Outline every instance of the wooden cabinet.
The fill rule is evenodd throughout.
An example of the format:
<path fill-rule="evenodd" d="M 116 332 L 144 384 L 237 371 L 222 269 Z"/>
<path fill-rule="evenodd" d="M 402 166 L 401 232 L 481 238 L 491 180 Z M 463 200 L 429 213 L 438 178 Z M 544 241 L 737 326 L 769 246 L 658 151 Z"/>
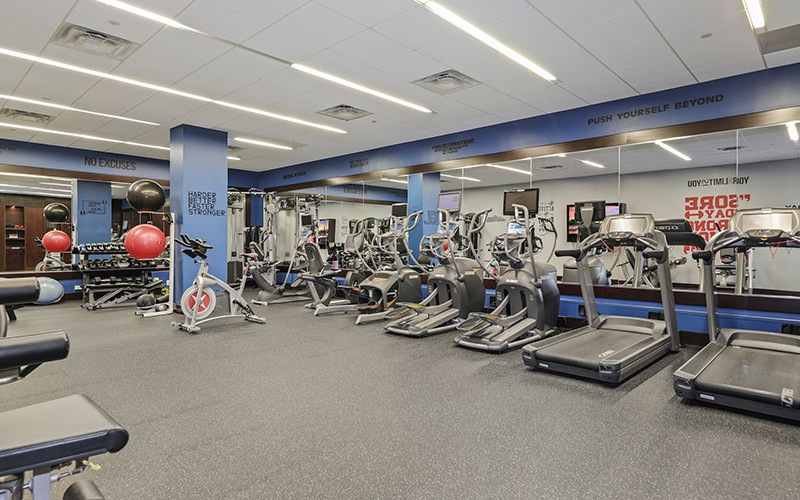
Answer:
<path fill-rule="evenodd" d="M 24 207 L 12 205 L 5 207 L 4 241 L 6 261 L 5 270 L 10 271 L 18 271 L 25 270 L 26 238 L 26 231 Z"/>

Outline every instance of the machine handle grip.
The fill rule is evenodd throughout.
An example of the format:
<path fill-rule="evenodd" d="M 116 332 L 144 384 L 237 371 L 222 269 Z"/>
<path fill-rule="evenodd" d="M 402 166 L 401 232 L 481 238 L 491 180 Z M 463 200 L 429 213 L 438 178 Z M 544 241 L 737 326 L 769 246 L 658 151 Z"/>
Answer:
<path fill-rule="evenodd" d="M 581 256 L 583 250 L 577 249 L 563 249 L 561 250 L 556 250 L 555 255 L 559 257 L 573 257 L 577 259 Z"/>
<path fill-rule="evenodd" d="M 642 252 L 642 256 L 648 259 L 652 258 L 657 260 L 660 264 L 664 260 L 666 255 L 668 255 L 668 249 L 663 249 L 661 250 L 646 250 Z"/>
<path fill-rule="evenodd" d="M 693 251 L 692 254 L 693 259 L 698 260 L 702 260 L 706 262 L 710 262 L 713 256 L 713 252 L 710 250 L 701 250 L 699 251 Z"/>

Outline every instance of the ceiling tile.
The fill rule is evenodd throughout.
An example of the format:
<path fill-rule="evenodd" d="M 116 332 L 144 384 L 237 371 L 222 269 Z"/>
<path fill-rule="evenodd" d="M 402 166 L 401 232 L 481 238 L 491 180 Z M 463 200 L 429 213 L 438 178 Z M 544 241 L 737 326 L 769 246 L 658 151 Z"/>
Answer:
<path fill-rule="evenodd" d="M 44 97 L 50 98 L 53 102 L 67 105 L 71 104 L 100 80 L 96 77 L 39 64 L 36 64 L 26 75 L 15 93 L 17 95 L 38 99 Z"/>
<path fill-rule="evenodd" d="M 522 108 L 530 108 L 526 104 L 491 87 L 480 85 L 446 95 L 450 99 L 460 102 L 496 116 Z"/>
<path fill-rule="evenodd" d="M 373 26 L 412 9 L 417 5 L 413 2 L 406 2 L 390 0 L 315 0 L 315 2 L 355 21 L 365 26 Z"/>
<path fill-rule="evenodd" d="M 175 19 L 188 26 L 213 35 L 235 42 L 239 43 L 251 37 L 263 29 L 263 24 L 251 18 L 233 11 L 222 6 L 207 0 L 194 0 L 194 2 L 185 9 Z"/>
<path fill-rule="evenodd" d="M 14 94 L 20 97 L 33 98 L 39 98 L 40 96 L 18 94 L 13 91 L 27 72 L 33 65 L 33 63 L 26 61 L 0 55 L 0 61 L 3 69 L 0 73 L 0 92 L 7 94 Z"/>
<path fill-rule="evenodd" d="M 309 2 L 274 24 L 274 27 L 282 31 L 290 33 L 300 38 L 324 47 L 329 47 L 364 30 L 364 26 L 341 15 L 328 8 L 316 3 Z"/>
<path fill-rule="evenodd" d="M 287 61 L 291 63 L 307 58 L 324 49 L 321 45 L 315 44 L 302 39 L 294 35 L 275 28 L 270 28 L 262 31 L 244 42 L 244 45 Z"/>
<path fill-rule="evenodd" d="M 309 2 L 309 0 L 210 0 L 214 3 L 250 18 L 258 21 L 265 26 L 269 26 L 298 9 Z"/>
<path fill-rule="evenodd" d="M 660 0 L 643 5 L 643 10 L 661 32 L 666 32 L 684 28 L 693 20 L 712 19 L 729 15 L 744 16 L 746 24 L 747 22 L 742 1 L 712 0 L 697 1 L 693 0 Z"/>
<path fill-rule="evenodd" d="M 605 50 L 641 39 L 648 39 L 659 34 L 641 10 L 636 9 L 611 17 L 602 17 L 600 21 L 567 31 L 573 38 L 584 47 L 596 51 Z"/>
<path fill-rule="evenodd" d="M 456 35 L 465 37 L 469 36 L 432 13 L 428 12 L 424 7 L 419 6 L 413 9 L 372 27 L 376 31 L 413 48 L 418 49 Z"/>
<path fill-rule="evenodd" d="M 22 2 L 6 1 L 0 2 L 0 16 L 3 26 L 3 38 L 2 47 L 38 55 L 52 36 L 64 17 L 70 10 L 72 3 L 61 0 L 41 0 L 34 2 L 26 1 Z"/>
<path fill-rule="evenodd" d="M 194 93 L 216 99 L 220 99 L 233 92 L 277 72 L 285 69 L 287 65 L 244 50 L 235 48 L 201 67 L 176 83 L 175 87 L 187 92 Z"/>
<path fill-rule="evenodd" d="M 102 117 L 80 113 L 64 112 L 54 119 L 48 126 L 48 128 L 65 131 L 95 135 L 114 138 L 126 137 L 126 135 L 115 137 L 107 134 L 104 130 L 100 130 L 96 133 L 94 132 L 109 122 L 109 118 Z"/>
<path fill-rule="evenodd" d="M 486 25 L 491 23 L 496 20 L 524 10 L 530 9 L 530 5 L 523 0 L 507 0 L 487 2 L 486 0 L 445 0 L 443 3 L 445 7 L 464 19 L 473 24 L 485 28 L 493 36 L 502 41 L 504 34 L 493 30 L 488 30 Z"/>
<path fill-rule="evenodd" d="M 371 66 L 379 65 L 388 59 L 392 59 L 412 51 L 408 46 L 399 43 L 384 35 L 372 30 L 365 30 L 331 47 L 330 50 L 366 65 Z"/>
<path fill-rule="evenodd" d="M 640 82 L 628 82 L 638 91 L 642 94 L 650 93 L 668 89 L 680 87 L 697 83 L 695 77 L 687 72 L 680 74 L 676 74 L 668 77 Z"/>
<path fill-rule="evenodd" d="M 644 63 L 669 57 L 675 57 L 675 53 L 661 35 L 653 35 L 607 49 L 603 50 L 593 51 L 594 55 L 607 66 L 613 70 L 629 67 Z"/>
<path fill-rule="evenodd" d="M 593 2 L 587 2 L 583 0 L 548 0 L 538 3 L 535 7 L 552 21 L 558 25 L 564 30 L 568 31 L 628 12 L 638 8 L 633 0 L 620 0 Z"/>
<path fill-rule="evenodd" d="M 618 85 L 611 88 L 603 88 L 592 91 L 585 91 L 579 94 L 581 98 L 592 104 L 602 103 L 634 96 L 639 93 L 628 85 Z"/>
<path fill-rule="evenodd" d="M 417 51 L 413 51 L 394 58 L 385 60 L 385 62 L 376 66 L 376 68 L 387 73 L 397 77 L 404 81 L 411 82 L 422 78 L 451 68 L 444 67 L 441 63 Z"/>
<path fill-rule="evenodd" d="M 732 76 L 738 74 L 746 73 L 764 69 L 764 64 L 761 56 L 749 59 L 732 61 L 720 65 L 695 69 L 694 73 L 701 82 Z"/>
<path fill-rule="evenodd" d="M 165 94 L 157 94 L 131 109 L 125 115 L 133 118 L 151 121 L 163 124 L 167 123 L 176 117 L 181 116 L 205 104 L 203 102 Z"/>
<path fill-rule="evenodd" d="M 164 86 L 168 86 L 186 76 L 230 49 L 228 45 L 208 39 L 199 35 L 175 29 L 165 29 L 157 34 L 145 45 L 141 47 L 117 67 L 114 74 L 145 81 Z"/>
<path fill-rule="evenodd" d="M 647 81 L 664 78 L 677 74 L 688 74 L 688 71 L 681 61 L 674 55 L 670 55 L 667 57 L 654 59 L 644 63 L 617 69 L 614 71 L 618 76 L 629 83 Z"/>
<path fill-rule="evenodd" d="M 30 140 L 30 142 L 39 143 L 43 143 L 55 146 L 70 147 L 74 145 L 79 139 L 73 137 L 42 133 L 36 133 Z M 109 144 L 108 142 L 88 141 L 84 142 L 90 142 L 94 145 L 94 149 L 102 148 Z"/>
<path fill-rule="evenodd" d="M 692 52 L 683 52 L 679 54 L 680 58 L 693 73 L 699 78 L 698 73 L 705 72 L 708 68 L 731 64 L 735 64 L 740 61 L 747 61 L 747 68 L 753 67 L 750 60 L 755 59 L 760 60 L 760 68 L 751 69 L 748 71 L 753 71 L 756 69 L 764 69 L 764 64 L 759 50 L 755 41 L 748 37 L 731 40 L 723 44 L 714 45 Z"/>
<path fill-rule="evenodd" d="M 50 43 L 44 49 L 40 55 L 45 58 L 97 71 L 110 72 L 121 63 L 114 59 L 86 53 L 78 50 Z M 59 70 L 66 73 L 69 70 Z"/>
<path fill-rule="evenodd" d="M 680 55 L 685 52 L 695 51 L 726 43 L 741 38 L 751 38 L 755 45 L 755 39 L 746 16 L 739 13 L 735 13 L 711 18 L 698 18 L 702 21 L 692 24 L 685 24 L 681 27 L 673 30 L 663 32 L 664 36 L 676 52 Z M 703 39 L 699 37 L 710 32 L 710 37 Z"/>
<path fill-rule="evenodd" d="M 139 87 L 132 86 L 106 79 L 99 81 L 78 99 L 71 104 L 76 107 L 92 111 L 120 115 L 125 115 L 127 111 L 158 93 L 154 91 Z M 138 119 L 148 119 L 136 117 Z"/>

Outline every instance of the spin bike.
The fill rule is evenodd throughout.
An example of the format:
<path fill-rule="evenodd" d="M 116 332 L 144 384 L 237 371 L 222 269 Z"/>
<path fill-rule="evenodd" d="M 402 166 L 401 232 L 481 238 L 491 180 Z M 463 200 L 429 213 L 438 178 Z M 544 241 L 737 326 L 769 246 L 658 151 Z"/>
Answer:
<path fill-rule="evenodd" d="M 236 317 L 243 317 L 245 320 L 261 324 L 265 324 L 265 319 L 255 315 L 248 303 L 242 296 L 249 268 L 249 260 L 255 256 L 250 255 L 244 255 L 245 260 L 243 268 L 243 274 L 238 289 L 234 289 L 224 281 L 208 272 L 207 251 L 214 248 L 199 238 L 192 238 L 185 234 L 181 234 L 179 239 L 174 240 L 179 244 L 186 247 L 182 252 L 191 257 L 199 264 L 197 275 L 192 285 L 183 293 L 180 303 L 185 319 L 182 323 L 172 322 L 172 326 L 193 334 L 200 332 L 199 325 L 213 320 Z M 221 287 L 228 297 L 228 314 L 209 317 L 215 309 L 217 299 L 212 284 Z"/>

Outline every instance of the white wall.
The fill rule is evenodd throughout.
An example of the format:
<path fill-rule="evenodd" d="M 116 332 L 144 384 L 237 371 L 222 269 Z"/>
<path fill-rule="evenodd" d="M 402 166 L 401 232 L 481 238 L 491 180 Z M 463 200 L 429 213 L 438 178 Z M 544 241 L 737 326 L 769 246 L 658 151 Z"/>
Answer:
<path fill-rule="evenodd" d="M 657 218 L 687 218 L 699 227 L 710 226 L 716 221 L 724 225 L 731 211 L 715 209 L 709 218 L 707 211 L 701 218 L 698 210 L 692 210 L 693 199 L 712 195 L 720 206 L 734 198 L 742 208 L 800 206 L 800 159 L 740 165 L 738 176 L 747 182 L 734 185 L 735 166 L 699 168 L 622 175 L 619 182 L 616 174 L 560 180 L 536 181 L 534 176 L 533 186 L 540 188 L 540 214 L 545 215 L 553 214 L 559 235 L 558 248 L 568 248 L 574 245 L 566 242 L 566 205 L 574 202 L 598 199 L 627 202 L 627 211 L 651 213 Z M 800 291 L 800 266 L 796 263 L 800 256 L 800 248 L 789 252 L 785 249 L 756 249 L 754 259 L 756 274 L 756 287 L 763 288 Z M 484 233 L 484 244 L 503 231 L 511 217 L 502 217 L 503 190 L 529 187 L 526 183 L 515 185 L 466 189 L 463 199 L 463 212 L 472 212 L 489 207 L 494 210 Z M 673 275 L 676 282 L 694 283 L 698 282 L 699 272 L 689 255 L 689 262 L 675 270 Z M 552 237 L 546 237 L 543 258 L 549 254 Z M 674 257 L 684 255 L 684 247 L 670 249 Z M 611 265 L 615 255 L 607 255 L 602 258 L 607 266 Z M 552 263 L 560 268 L 564 259 L 554 257 Z M 613 277 L 622 278 L 621 271 Z"/>

